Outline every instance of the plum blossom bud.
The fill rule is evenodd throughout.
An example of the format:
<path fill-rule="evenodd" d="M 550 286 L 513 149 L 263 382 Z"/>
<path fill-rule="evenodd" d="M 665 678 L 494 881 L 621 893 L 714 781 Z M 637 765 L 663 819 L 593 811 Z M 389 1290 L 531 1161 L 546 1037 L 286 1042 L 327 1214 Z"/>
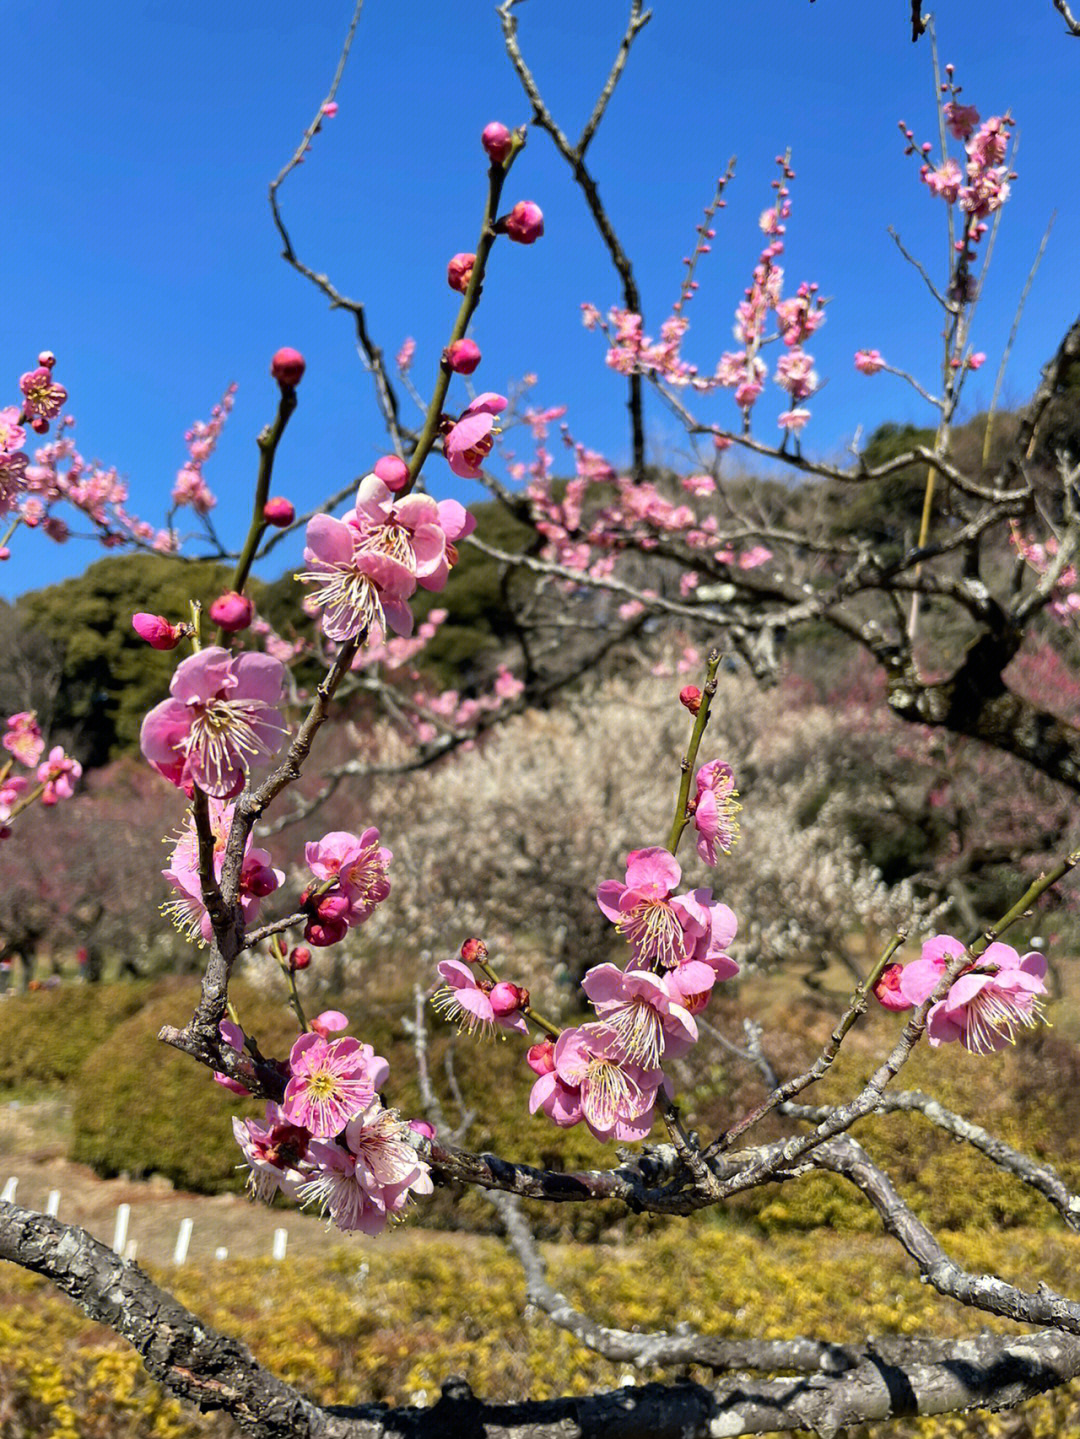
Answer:
<path fill-rule="evenodd" d="M 54 353 L 46 349 L 39 353 L 37 364 L 41 367 L 50 370 L 56 365 L 56 357 Z"/>
<path fill-rule="evenodd" d="M 474 253 L 459 252 L 453 256 L 448 264 L 447 273 L 447 281 L 451 289 L 465 294 L 471 279 L 472 271 L 476 258 Z"/>
<path fill-rule="evenodd" d="M 308 921 L 304 931 L 304 938 L 308 943 L 317 947 L 327 947 L 341 941 L 348 931 L 348 924 L 343 918 L 328 918 Z"/>
<path fill-rule="evenodd" d="M 689 685 L 680 690 L 679 701 L 691 714 L 696 716 L 699 712 L 702 700 L 701 690 L 697 686 Z"/>
<path fill-rule="evenodd" d="M 156 650 L 172 650 L 178 645 L 182 637 L 181 627 L 175 627 L 161 616 L 143 612 L 139 612 L 132 615 L 132 625 L 138 635 Z"/>
<path fill-rule="evenodd" d="M 29 420 L 30 426 L 36 434 L 43 435 L 49 432 L 49 423 L 48 419 L 41 415 L 36 415 Z"/>
<path fill-rule="evenodd" d="M 263 507 L 263 519 L 269 524 L 282 529 L 292 524 L 295 518 L 295 508 L 289 500 L 283 497 L 271 497 Z"/>
<path fill-rule="evenodd" d="M 528 1007 L 530 999 L 529 991 L 512 983 L 504 981 L 494 985 L 488 994 L 495 1016 L 514 1014 Z"/>
<path fill-rule="evenodd" d="M 374 466 L 374 473 L 392 492 L 397 493 L 404 487 L 408 480 L 409 471 L 405 462 L 395 455 L 387 455 L 380 458 Z"/>
<path fill-rule="evenodd" d="M 897 962 L 886 967 L 874 988 L 874 994 L 884 1007 L 891 1010 L 904 1010 L 912 1007 L 911 1003 L 899 989 L 904 966 Z"/>
<path fill-rule="evenodd" d="M 10 547 L 6 546 L 0 546 L 0 561 L 5 561 L 9 559 L 11 554 Z"/>
<path fill-rule="evenodd" d="M 296 946 L 289 955 L 289 968 L 294 971 L 306 969 L 311 964 L 311 950 L 304 946 Z"/>
<path fill-rule="evenodd" d="M 500 122 L 490 122 L 483 131 L 481 138 L 484 149 L 494 164 L 502 165 L 510 153 L 513 147 L 513 136 L 507 127 Z"/>
<path fill-rule="evenodd" d="M 461 958 L 465 963 L 470 964 L 486 961 L 488 954 L 488 948 L 482 939 L 476 938 L 467 938 L 463 943 L 461 949 Z"/>
<path fill-rule="evenodd" d="M 254 606 L 249 598 L 235 591 L 229 591 L 218 597 L 210 606 L 209 613 L 212 622 L 226 632 L 231 633 L 246 629 L 250 624 L 254 614 Z"/>
<path fill-rule="evenodd" d="M 271 375 L 284 387 L 294 387 L 298 385 L 306 369 L 306 361 L 298 351 L 289 347 L 283 347 L 273 355 L 271 365 Z"/>
<path fill-rule="evenodd" d="M 508 238 L 517 243 L 529 245 L 533 243 L 544 234 L 544 218 L 539 206 L 530 201 L 518 201 L 503 222 L 502 227 Z"/>
<path fill-rule="evenodd" d="M 337 101 L 326 101 L 321 108 L 321 114 L 328 118 L 332 118 L 338 113 L 339 107 Z"/>
<path fill-rule="evenodd" d="M 408 1128 L 417 1134 L 429 1140 L 435 1139 L 436 1135 L 436 1131 L 434 1126 L 426 1120 L 418 1119 L 411 1119 L 408 1123 Z"/>
<path fill-rule="evenodd" d="M 469 375 L 473 373 L 481 361 L 481 352 L 474 340 L 464 338 L 453 342 L 446 349 L 444 353 L 445 362 L 453 372 Z"/>
<path fill-rule="evenodd" d="M 555 1067 L 554 1054 L 554 1043 L 550 1037 L 546 1037 L 532 1046 L 527 1050 L 526 1059 L 531 1069 L 539 1076 L 553 1072 Z"/>

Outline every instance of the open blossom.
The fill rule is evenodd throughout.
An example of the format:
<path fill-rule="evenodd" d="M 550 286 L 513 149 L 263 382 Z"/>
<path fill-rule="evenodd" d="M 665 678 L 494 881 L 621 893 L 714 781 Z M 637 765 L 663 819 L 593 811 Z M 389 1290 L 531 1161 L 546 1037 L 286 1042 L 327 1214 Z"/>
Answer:
<path fill-rule="evenodd" d="M 675 1058 L 688 1052 L 698 1038 L 697 1027 L 689 1012 L 672 997 L 660 976 L 650 971 L 634 970 L 622 971 L 614 964 L 603 964 L 589 969 L 580 984 L 596 1010 L 600 1020 L 616 1037 L 625 1057 L 649 1069 L 658 1068 L 664 1058 Z"/>
<path fill-rule="evenodd" d="M 55 805 L 59 800 L 73 797 L 74 785 L 82 775 L 82 767 L 80 763 L 66 755 L 62 747 L 56 746 L 51 749 L 46 760 L 39 765 L 36 772 L 36 781 L 44 786 L 40 802 L 46 806 Z"/>
<path fill-rule="evenodd" d="M 437 971 L 445 982 L 432 996 L 433 1008 L 452 1022 L 456 1022 L 470 1034 L 479 1029 L 485 1034 L 491 1034 L 496 1026 L 528 1034 L 528 1025 L 520 1011 L 528 1001 L 528 993 L 506 983 L 494 984 L 483 977 L 477 978 L 467 964 L 459 960 L 447 960 L 437 964 Z"/>
<path fill-rule="evenodd" d="M 37 765 L 44 750 L 44 743 L 35 713 L 31 711 L 14 713 L 6 720 L 7 730 L 2 741 L 4 747 L 18 760 L 29 768 Z"/>
<path fill-rule="evenodd" d="M 453 473 L 466 478 L 478 478 L 483 462 L 492 449 L 493 443 L 492 433 L 495 428 L 495 417 L 505 409 L 508 402 L 506 398 L 493 392 L 485 392 L 472 401 L 466 408 L 459 419 L 450 429 L 444 441 L 444 453 Z"/>
<path fill-rule="evenodd" d="M 665 848 L 654 847 L 632 852 L 628 857 L 625 885 L 617 881 L 603 881 L 597 889 L 597 904 L 633 946 L 637 969 L 658 965 L 670 971 L 691 960 L 709 960 L 710 955 L 721 953 L 735 933 L 738 924 L 729 906 L 713 903 L 710 889 L 699 889 L 678 895 L 674 892 L 681 878 L 681 866 Z M 733 961 L 727 960 L 733 974 L 737 969 Z"/>
<path fill-rule="evenodd" d="M 364 537 L 363 546 L 370 551 L 387 555 L 403 564 L 415 575 L 417 583 L 426 590 L 439 591 L 445 586 L 453 556 L 452 542 L 473 532 L 476 520 L 457 500 L 437 502 L 428 495 L 412 493 L 397 501 L 391 488 L 375 472 L 362 480 L 358 490 L 354 522 Z"/>
<path fill-rule="evenodd" d="M 222 647 L 211 646 L 179 663 L 170 685 L 171 698 L 157 705 L 144 719 L 139 742 L 145 758 L 174 785 L 185 788 L 193 783 L 210 796 L 226 799 L 240 792 L 251 764 L 276 753 L 287 730 L 279 709 L 285 670 L 280 661 L 256 652 L 232 655 Z"/>
<path fill-rule="evenodd" d="M 284 1119 L 308 1129 L 314 1139 L 331 1139 L 340 1134 L 348 1122 L 369 1105 L 390 1072 L 387 1062 L 374 1054 L 372 1047 L 350 1037 L 330 1040 L 317 1033 L 308 1032 L 300 1036 L 293 1044 L 289 1062 L 291 1075 L 281 1107 Z"/>
<path fill-rule="evenodd" d="M 884 368 L 886 363 L 878 349 L 856 350 L 854 360 L 855 368 L 864 375 L 874 375 Z"/>
<path fill-rule="evenodd" d="M 254 1197 L 268 1201 L 279 1190 L 293 1198 L 307 1175 L 300 1168 L 307 1156 L 311 1137 L 307 1129 L 288 1121 L 279 1105 L 271 1101 L 267 1104 L 265 1122 L 261 1124 L 252 1119 L 242 1120 L 234 1116 L 232 1121 L 234 1135 L 250 1168 L 248 1187 Z"/>
<path fill-rule="evenodd" d="M 530 1113 L 542 1109 L 557 1124 L 567 1128 L 583 1119 L 598 1140 L 640 1140 L 646 1138 L 652 1126 L 655 1101 L 664 1077 L 659 1068 L 640 1066 L 624 1056 L 618 1037 L 602 1023 L 564 1030 L 554 1048 L 554 1070 L 538 1077 L 530 1093 Z"/>
<path fill-rule="evenodd" d="M 410 1127 L 401 1121 L 396 1111 L 384 1108 L 376 1098 L 350 1121 L 344 1131 L 344 1144 L 312 1142 L 308 1157 L 313 1172 L 298 1192 L 301 1203 L 317 1203 L 325 1216 L 343 1231 L 381 1232 L 391 1218 L 400 1213 L 415 1194 L 430 1194 L 433 1189 L 429 1166 L 421 1159 L 409 1139 Z"/>
<path fill-rule="evenodd" d="M 169 858 L 169 864 L 162 872 L 177 896 L 163 906 L 162 912 L 188 940 L 210 943 L 213 929 L 204 903 L 199 865 L 198 839 L 193 815 L 189 815 Z M 271 855 L 264 849 L 254 848 L 250 834 L 246 841 L 238 897 L 245 925 L 251 924 L 256 918 L 261 900 L 278 889 L 285 879 L 284 872 L 273 867 Z M 215 878 L 220 880 L 235 807 L 211 797 L 207 805 L 212 839 Z"/>
<path fill-rule="evenodd" d="M 322 611 L 322 627 L 328 638 L 341 642 L 363 635 L 376 628 L 384 635 L 388 628 L 401 635 L 412 634 L 413 617 L 407 601 L 417 587 L 417 578 L 407 565 L 392 556 L 367 548 L 365 532 L 357 522 L 319 514 L 313 517 L 307 526 L 304 560 L 308 568 L 295 577 L 301 582 L 314 585 L 310 598 Z"/>
<path fill-rule="evenodd" d="M 739 826 L 735 816 L 741 809 L 731 767 L 719 759 L 701 766 L 695 777 L 696 799 L 693 815 L 693 824 L 698 833 L 697 850 L 703 861 L 714 867 L 717 862 L 717 850 L 729 855 L 738 837 Z"/>
<path fill-rule="evenodd" d="M 19 384 L 24 397 L 24 409 L 28 416 L 42 418 L 48 420 L 56 417 L 67 399 L 67 390 L 62 386 L 53 382 L 51 368 L 42 366 L 22 375 Z"/>
<path fill-rule="evenodd" d="M 380 836 L 378 828 L 368 827 L 358 836 L 350 832 L 333 831 L 305 847 L 305 861 L 317 879 L 325 881 L 337 878 L 338 888 L 332 896 L 345 898 L 346 904 L 340 915 L 348 925 L 363 923 L 390 893 L 390 883 L 387 872 L 393 853 L 379 842 Z"/>
<path fill-rule="evenodd" d="M 981 1054 L 993 1052 L 1014 1041 L 1019 1027 L 1036 1027 L 1042 1016 L 1041 995 L 1045 994 L 1046 959 L 1039 951 L 1030 952 L 1021 958 L 1011 946 L 998 943 L 988 946 L 975 969 L 965 972 L 951 986 L 945 998 L 932 1006 L 927 1019 L 927 1036 L 932 1046 L 959 1040 L 970 1052 Z"/>

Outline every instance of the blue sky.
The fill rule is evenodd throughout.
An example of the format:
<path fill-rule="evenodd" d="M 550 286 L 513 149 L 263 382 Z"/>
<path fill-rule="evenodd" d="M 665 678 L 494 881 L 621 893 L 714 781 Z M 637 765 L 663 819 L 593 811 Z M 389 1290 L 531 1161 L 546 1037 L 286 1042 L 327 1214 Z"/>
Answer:
<path fill-rule="evenodd" d="M 281 261 L 265 192 L 327 90 L 353 0 L 222 5 L 216 0 L 145 0 L 89 7 L 42 0 L 22 10 L 0 106 L 9 148 L 1 330 L 7 400 L 42 346 L 55 350 L 81 450 L 127 475 L 136 514 L 157 521 L 184 453 L 183 433 L 236 380 L 238 404 L 206 478 L 219 497 L 218 530 L 239 542 L 249 509 L 257 430 L 274 412 L 268 357 L 286 343 L 308 357 L 298 410 L 279 456 L 274 489 L 305 507 L 362 473 L 384 449 L 369 378 L 356 357 L 351 324 Z M 896 128 L 902 117 L 925 139 L 936 135 L 929 44 L 910 44 L 906 0 L 653 1 L 654 18 L 641 35 L 589 161 L 639 278 L 648 329 L 668 314 L 699 215 L 730 155 L 739 162 L 694 305 L 686 355 L 708 368 L 731 342 L 732 313 L 760 245 L 756 217 L 769 201 L 774 155 L 790 145 L 796 174 L 785 264 L 790 283 L 815 279 L 833 303 L 811 347 L 825 384 L 805 446 L 826 455 L 885 419 L 928 421 L 926 408 L 894 379 L 858 377 L 850 362 L 855 347 L 870 346 L 934 384 L 940 321 L 919 279 L 894 250 L 888 225 L 938 274 L 944 258 L 943 207 L 922 188 Z M 443 273 L 452 252 L 474 248 L 486 178 L 478 133 L 491 118 L 520 125 L 529 109 L 506 59 L 491 0 L 367 0 L 336 115 L 282 195 L 300 256 L 366 305 L 374 337 L 392 354 L 407 334 L 417 338 L 416 382 L 426 390 L 456 310 Z M 1053 208 L 1059 215 L 1008 372 L 1005 400 L 1021 402 L 1078 308 L 1080 204 L 1074 177 L 1080 43 L 1068 38 L 1049 0 L 945 0 L 936 8 L 940 49 L 983 116 L 1009 108 L 1019 123 L 1018 181 L 1005 215 L 975 342 L 992 360 L 969 384 L 969 408 L 986 405 L 1018 296 Z M 623 383 L 604 367 L 601 341 L 581 330 L 579 304 L 617 302 L 617 283 L 580 197 L 546 136 L 534 131 L 504 194 L 542 205 L 548 233 L 531 249 L 499 243 L 473 333 L 485 355 L 474 381 L 496 391 L 530 370 L 538 404 L 567 403 L 575 438 L 618 459 L 627 458 Z M 519 9 L 521 42 L 553 111 L 572 135 L 588 114 L 625 22 L 626 0 L 531 0 Z M 82 569 L 101 549 L 20 532 L 0 580 L 5 597 Z M 655 399 L 646 418 L 653 456 L 676 458 L 681 437 Z M 434 458 L 425 471 L 432 491 L 468 499 L 475 493 Z M 706 413 L 733 419 L 731 398 L 719 396 Z M 758 428 L 772 439 L 774 404 Z M 296 559 L 277 552 L 269 576 Z"/>

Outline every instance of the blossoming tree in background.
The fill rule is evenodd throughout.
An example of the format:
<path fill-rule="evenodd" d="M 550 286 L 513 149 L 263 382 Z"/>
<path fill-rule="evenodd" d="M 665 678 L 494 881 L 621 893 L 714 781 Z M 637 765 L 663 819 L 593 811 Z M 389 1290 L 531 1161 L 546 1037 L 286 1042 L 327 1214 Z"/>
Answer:
<path fill-rule="evenodd" d="M 617 63 L 579 142 L 570 144 L 546 108 L 518 45 L 514 0 L 498 11 L 535 120 L 565 155 L 610 248 L 624 297 L 606 316 L 587 304 L 585 326 L 604 335 L 609 366 L 628 379 L 634 465 L 626 476 L 564 432 L 575 474 L 563 485 L 543 441 L 560 408 L 530 410 L 491 390 L 450 407 L 450 383 L 483 363 L 470 329 L 482 298 L 498 304 L 498 245 L 538 243 L 545 221 L 536 202 L 501 198 L 526 142 L 525 127 L 486 126 L 487 190 L 476 248 L 448 260 L 447 283 L 462 299 L 416 432 L 400 423 L 393 381 L 367 336 L 362 311 L 296 257 L 277 204 L 280 185 L 336 108 L 336 83 L 270 195 L 288 260 L 356 316 L 384 409 L 390 446 L 369 475 L 305 516 L 270 490 L 275 456 L 303 393 L 304 357 L 286 348 L 272 358 L 278 412 L 262 434 L 249 531 L 233 560 L 232 584 L 206 612 L 131 617 L 147 646 L 180 653 L 169 690 L 142 723 L 142 755 L 189 806 L 166 869 L 173 919 L 206 954 L 196 1012 L 160 1034 L 232 1091 L 266 1100 L 263 1117 L 233 1123 L 255 1198 L 283 1194 L 320 1210 L 337 1229 L 375 1235 L 442 1184 L 473 1185 L 487 1193 L 527 1274 L 530 1302 L 592 1349 L 641 1366 L 704 1363 L 715 1382 L 495 1408 L 452 1385 L 432 1411 L 321 1410 L 80 1230 L 9 1205 L 0 1207 L 0 1255 L 46 1275 L 139 1347 L 151 1371 L 180 1396 L 230 1412 L 251 1434 L 332 1436 L 422 1433 L 736 1434 L 799 1428 L 827 1431 L 881 1417 L 1013 1404 L 1080 1374 L 1080 1301 L 1042 1285 L 1033 1290 L 959 1266 L 850 1131 L 857 1120 L 907 1104 L 1037 1190 L 1075 1230 L 1080 1204 L 1060 1175 L 922 1096 L 890 1088 L 918 1044 L 955 1045 L 958 1059 L 977 1065 L 1045 1020 L 1046 958 L 1002 938 L 1080 859 L 1067 852 L 977 936 L 932 933 L 906 964 L 897 959 L 910 934 L 901 926 L 856 989 L 819 1058 L 801 1074 L 778 1075 L 760 1029 L 749 1025 L 740 1055 L 761 1075 L 765 1098 L 721 1133 L 700 1135 L 686 1121 L 672 1071 L 709 1033 L 709 1005 L 740 969 L 730 953 L 743 918 L 724 900 L 724 861 L 755 815 L 726 756 L 710 751 L 708 733 L 723 645 L 765 679 L 776 669 L 778 634 L 821 620 L 867 650 L 886 675 L 893 712 L 1008 750 L 1074 790 L 1080 786 L 1080 733 L 1009 687 L 1003 675 L 1043 611 L 1075 623 L 1078 455 L 1061 448 L 1049 466 L 1036 460 L 1041 426 L 1080 347 L 1080 322 L 1068 331 L 1014 434 L 972 474 L 956 464 L 949 445 L 965 376 L 984 362 L 970 335 L 990 237 L 1011 187 L 1009 116 L 979 117 L 946 67 L 941 112 L 957 151 L 937 161 L 906 125 L 901 138 L 930 194 L 944 203 L 952 241 L 948 276 L 930 287 L 944 318 L 940 382 L 933 391 L 908 377 L 938 415 L 934 441 L 875 467 L 824 465 L 801 454 L 818 380 L 807 345 L 827 313 L 813 281 L 789 289 L 780 261 L 794 208 L 791 157 L 781 156 L 750 281 L 735 311 L 735 343 L 706 374 L 684 357 L 689 311 L 731 171 L 704 215 L 677 304 L 653 340 L 646 332 L 629 264 L 610 228 L 584 157 L 646 14 L 634 0 Z M 546 1011 L 481 936 L 456 936 L 420 983 L 437 1014 L 479 1040 L 499 1032 L 522 1051 L 521 1110 L 616 1146 L 610 1167 L 570 1173 L 471 1151 L 451 1126 L 426 1068 L 424 1005 L 414 1023 L 426 1114 L 400 1113 L 388 1062 L 364 1039 L 363 1022 L 331 1009 L 309 1018 L 295 977 L 393 899 L 393 852 L 368 816 L 321 834 L 311 799 L 293 810 L 309 827 L 296 897 L 256 833 L 312 766 L 323 729 L 345 692 L 365 682 L 393 708 L 414 745 L 401 770 L 438 758 L 587 672 L 656 616 L 711 636 L 710 654 L 680 694 L 684 735 L 668 776 L 677 794 L 666 833 L 644 835 L 594 897 L 624 957 L 588 968 L 568 1021 Z M 813 1173 L 837 1174 L 856 1188 L 929 1285 L 964 1306 L 1036 1327 L 1016 1340 L 991 1334 L 965 1344 L 962 1367 L 942 1337 L 838 1347 L 826 1336 L 786 1341 L 742 1337 L 619 1331 L 573 1308 L 550 1287 L 519 1201 L 590 1206 L 614 1199 L 673 1222 L 756 1188 Z M 411 700 L 374 670 L 405 666 L 438 627 L 433 619 L 414 636 L 417 591 L 453 592 L 453 569 L 476 521 L 455 499 L 436 500 L 440 467 L 481 482 L 537 536 L 523 554 L 489 553 L 544 580 L 520 617 L 522 673 L 500 672 L 487 699 L 442 713 L 432 693 Z M 176 508 L 191 507 L 214 553 L 213 500 L 202 473 L 233 399 L 192 432 L 165 526 L 156 531 L 126 515 L 123 487 L 59 438 L 27 457 L 25 427 L 44 435 L 67 399 L 44 352 L 2 420 L 6 544 L 21 526 L 60 536 L 56 505 L 74 504 L 105 541 L 174 552 Z M 735 446 L 789 465 L 813 482 L 811 499 L 873 484 L 916 460 L 928 471 L 918 540 L 895 555 L 857 537 L 837 539 L 811 503 L 780 522 L 725 480 L 720 457 Z M 248 591 L 252 566 L 280 534 L 305 526 L 301 573 L 323 677 L 303 702 L 289 672 L 298 648 L 257 621 Z M 0 816 L 7 832 L 33 800 L 49 807 L 70 796 L 80 768 L 58 747 L 47 754 L 32 714 L 9 718 Z M 287 1056 L 265 1056 L 229 1000 L 232 976 L 254 950 L 274 957 L 300 1032 Z M 897 1013 L 895 1040 L 875 1068 L 837 1103 L 809 1105 L 798 1099 L 827 1072 L 870 1002 Z M 642 404 L 652 388 L 705 447 L 702 468 L 673 485 L 644 466 Z M 508 460 L 512 488 L 485 469 L 516 416 L 532 429 L 534 458 Z M 755 438 L 753 416 L 770 374 L 785 395 L 778 445 Z M 918 610 L 930 598 L 955 610 L 960 626 L 945 633 Z M 783 1139 L 754 1140 L 753 1127 L 775 1113 L 791 1123 Z M 690 409 L 728 392 L 727 418 L 700 418 Z M 868 377 L 892 368 L 870 347 L 853 361 Z M 922 643 L 938 646 L 932 680 Z"/>

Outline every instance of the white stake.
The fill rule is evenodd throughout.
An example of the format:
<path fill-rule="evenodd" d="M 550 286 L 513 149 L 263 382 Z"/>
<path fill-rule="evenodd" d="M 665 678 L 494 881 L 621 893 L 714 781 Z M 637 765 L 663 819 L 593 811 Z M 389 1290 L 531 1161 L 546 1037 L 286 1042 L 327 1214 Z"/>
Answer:
<path fill-rule="evenodd" d="M 276 1261 L 280 1262 L 284 1260 L 286 1256 L 286 1252 L 288 1233 L 284 1227 L 277 1227 L 274 1232 L 272 1254 L 272 1258 Z"/>
<path fill-rule="evenodd" d="M 13 1176 L 8 1179 L 2 1192 L 0 1192 L 0 1202 L 15 1203 L 18 1178 Z"/>
<path fill-rule="evenodd" d="M 130 1216 L 130 1205 L 126 1203 L 118 1205 L 112 1247 L 115 1253 L 122 1254 L 126 1245 L 129 1220 Z"/>
<path fill-rule="evenodd" d="M 227 1260 L 229 1252 L 227 1247 L 223 1246 L 218 1246 L 215 1250 L 215 1259 L 218 1261 L 222 1261 Z"/>
<path fill-rule="evenodd" d="M 133 1239 L 127 1243 L 124 1255 L 125 1259 L 132 1262 L 135 1260 L 138 1250 L 138 1245 L 137 1241 Z"/>
<path fill-rule="evenodd" d="M 185 1263 L 193 1227 L 193 1219 L 184 1217 L 181 1221 L 173 1256 L 173 1263 L 179 1266 Z"/>
<path fill-rule="evenodd" d="M 60 1198 L 60 1191 L 55 1189 L 49 1192 L 45 1212 L 47 1216 L 55 1218 L 58 1213 Z"/>

